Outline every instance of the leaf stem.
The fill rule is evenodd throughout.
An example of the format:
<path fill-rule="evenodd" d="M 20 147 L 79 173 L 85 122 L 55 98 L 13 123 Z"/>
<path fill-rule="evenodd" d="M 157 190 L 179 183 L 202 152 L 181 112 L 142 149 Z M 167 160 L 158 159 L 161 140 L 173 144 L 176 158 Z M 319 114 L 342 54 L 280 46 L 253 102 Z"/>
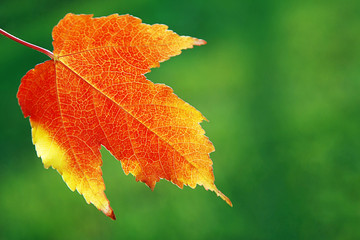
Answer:
<path fill-rule="evenodd" d="M 23 45 L 38 51 L 47 55 L 48 56 L 52 59 L 54 59 L 54 54 L 50 51 L 48 50 L 33 44 L 27 42 L 12 35 L 0 28 L 0 34 L 1 34 L 9 38 L 14 41 L 15 41 Z"/>

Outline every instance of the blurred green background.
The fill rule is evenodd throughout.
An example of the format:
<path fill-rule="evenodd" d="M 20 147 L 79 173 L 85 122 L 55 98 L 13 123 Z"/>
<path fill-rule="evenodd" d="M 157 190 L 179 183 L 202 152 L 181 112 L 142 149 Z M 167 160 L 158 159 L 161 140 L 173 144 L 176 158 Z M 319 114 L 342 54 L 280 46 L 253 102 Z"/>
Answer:
<path fill-rule="evenodd" d="M 180 189 L 165 180 L 158 183 L 154 192 L 123 173 L 120 163 L 105 151 L 103 169 L 107 195 L 118 218 L 113 222 L 91 205 L 87 205 L 81 195 L 71 192 L 54 169 L 45 170 L 32 145 L 28 119 L 24 119 L 15 97 L 22 76 L 37 64 L 47 60 L 46 56 L 0 36 L 0 105 L 1 109 L 0 128 L 0 239 L 342 239 L 360 239 L 360 1 L 254 1 L 250 0 L 166 1 L 162 0 L 100 1 L 46 1 L 42 0 L 22 1 L 2 0 L 0 4 L 0 27 L 25 40 L 52 50 L 51 30 L 66 13 L 92 13 L 97 17 L 116 13 L 123 14 L 128 13 L 141 18 L 146 24 L 164 23 L 177 33 L 206 39 L 207 45 L 184 51 L 182 55 L 171 59 L 147 75 L 150 80 L 170 85 L 177 95 L 201 111 L 211 122 L 201 124 L 217 150 L 211 154 L 217 186 L 232 200 L 234 207 L 230 207 L 213 193 L 205 191 L 202 187 Z"/>

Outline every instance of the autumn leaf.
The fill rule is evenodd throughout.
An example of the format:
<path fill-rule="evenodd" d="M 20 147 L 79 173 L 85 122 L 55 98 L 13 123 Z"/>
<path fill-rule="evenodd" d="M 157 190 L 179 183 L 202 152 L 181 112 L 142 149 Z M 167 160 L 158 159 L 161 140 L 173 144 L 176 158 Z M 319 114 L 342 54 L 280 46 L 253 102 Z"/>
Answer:
<path fill-rule="evenodd" d="M 176 96 L 170 87 L 160 84 L 155 84 L 146 79 L 144 75 L 153 67 L 158 67 L 159 63 L 181 53 L 182 49 L 191 48 L 195 45 L 204 45 L 205 41 L 190 37 L 180 36 L 171 31 L 167 30 L 167 26 L 158 24 L 151 25 L 143 24 L 140 19 L 129 15 L 111 15 L 107 17 L 94 18 L 90 15 L 81 15 L 67 14 L 52 31 L 54 53 L 33 45 L 31 47 L 48 55 L 52 59 L 38 65 L 27 73 L 22 79 L 17 96 L 24 116 L 30 118 L 33 142 L 37 152 L 46 168 L 52 167 L 57 170 L 72 191 L 76 190 L 83 195 L 86 201 L 93 204 L 111 218 L 116 219 L 104 192 L 105 188 L 101 168 L 102 162 L 100 150 L 102 144 L 122 163 L 122 167 L 126 175 L 130 173 L 153 189 L 158 181 L 163 178 L 182 188 L 184 184 L 193 188 L 201 184 L 205 189 L 213 191 L 230 205 L 230 200 L 215 187 L 211 160 L 209 154 L 214 151 L 213 145 L 204 134 L 200 124 L 205 118 L 200 112 Z M 3 31 L 1 33 L 21 43 L 21 41 Z"/>

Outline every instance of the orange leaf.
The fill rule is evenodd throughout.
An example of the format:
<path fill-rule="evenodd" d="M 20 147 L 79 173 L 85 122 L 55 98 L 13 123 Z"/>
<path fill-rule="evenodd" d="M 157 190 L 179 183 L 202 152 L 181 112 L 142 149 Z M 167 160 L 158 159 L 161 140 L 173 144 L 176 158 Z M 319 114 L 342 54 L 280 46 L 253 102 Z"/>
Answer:
<path fill-rule="evenodd" d="M 215 187 L 212 162 L 208 154 L 215 150 L 199 124 L 205 119 L 200 112 L 176 96 L 170 87 L 160 84 L 155 84 L 147 80 L 144 75 L 161 62 L 181 53 L 180 50 L 207 43 L 203 40 L 178 35 L 171 31 L 167 30 L 167 26 L 158 24 L 152 25 L 143 24 L 140 19 L 127 15 L 120 16 L 116 14 L 106 17 L 94 18 L 90 15 L 81 15 L 67 14 L 53 30 L 54 58 L 38 65 L 23 77 L 18 94 L 19 103 L 25 117 L 30 116 L 33 140 L 37 153 L 41 157 L 45 167 L 53 167 L 62 175 L 63 179 L 72 191 L 76 190 L 83 195 L 86 201 L 93 204 L 111 218 L 116 219 L 104 192 L 105 186 L 102 177 L 100 147 L 104 146 L 121 162 L 125 173 L 134 175 L 138 181 L 144 182 L 152 189 L 161 178 L 167 179 L 182 188 L 183 184 L 188 185 L 193 188 L 198 184 L 213 191 L 230 205 L 230 200 Z"/>

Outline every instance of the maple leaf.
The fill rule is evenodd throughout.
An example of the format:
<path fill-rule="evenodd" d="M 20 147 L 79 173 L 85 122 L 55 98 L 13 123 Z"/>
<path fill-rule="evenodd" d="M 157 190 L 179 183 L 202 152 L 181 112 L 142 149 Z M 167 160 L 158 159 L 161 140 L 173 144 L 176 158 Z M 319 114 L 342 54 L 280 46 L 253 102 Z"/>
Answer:
<path fill-rule="evenodd" d="M 27 73 L 22 79 L 17 96 L 24 116 L 30 118 L 33 142 L 37 152 L 46 168 L 52 167 L 57 170 L 72 191 L 76 190 L 83 195 L 86 201 L 93 204 L 111 218 L 116 219 L 104 192 L 105 188 L 101 168 L 102 162 L 100 150 L 102 144 L 122 163 L 123 172 L 133 174 L 137 180 L 146 183 L 152 190 L 161 178 L 172 182 L 181 188 L 185 185 L 195 188 L 197 184 L 203 185 L 205 189 L 213 191 L 230 205 L 230 200 L 215 187 L 211 160 L 209 154 L 214 151 L 213 145 L 204 134 L 200 124 L 205 118 L 200 112 L 176 96 L 170 87 L 160 84 L 155 84 L 146 79 L 144 75 L 153 67 L 158 67 L 159 63 L 181 53 L 180 50 L 207 43 L 203 40 L 178 35 L 167 29 L 167 26 L 158 24 L 152 25 L 143 24 L 140 19 L 129 15 L 111 15 L 107 17 L 94 18 L 90 15 L 81 15 L 67 14 L 53 30 L 53 39 L 54 53 L 20 40 L 2 30 L 2 34 L 48 55 L 52 59 L 38 65 Z"/>

